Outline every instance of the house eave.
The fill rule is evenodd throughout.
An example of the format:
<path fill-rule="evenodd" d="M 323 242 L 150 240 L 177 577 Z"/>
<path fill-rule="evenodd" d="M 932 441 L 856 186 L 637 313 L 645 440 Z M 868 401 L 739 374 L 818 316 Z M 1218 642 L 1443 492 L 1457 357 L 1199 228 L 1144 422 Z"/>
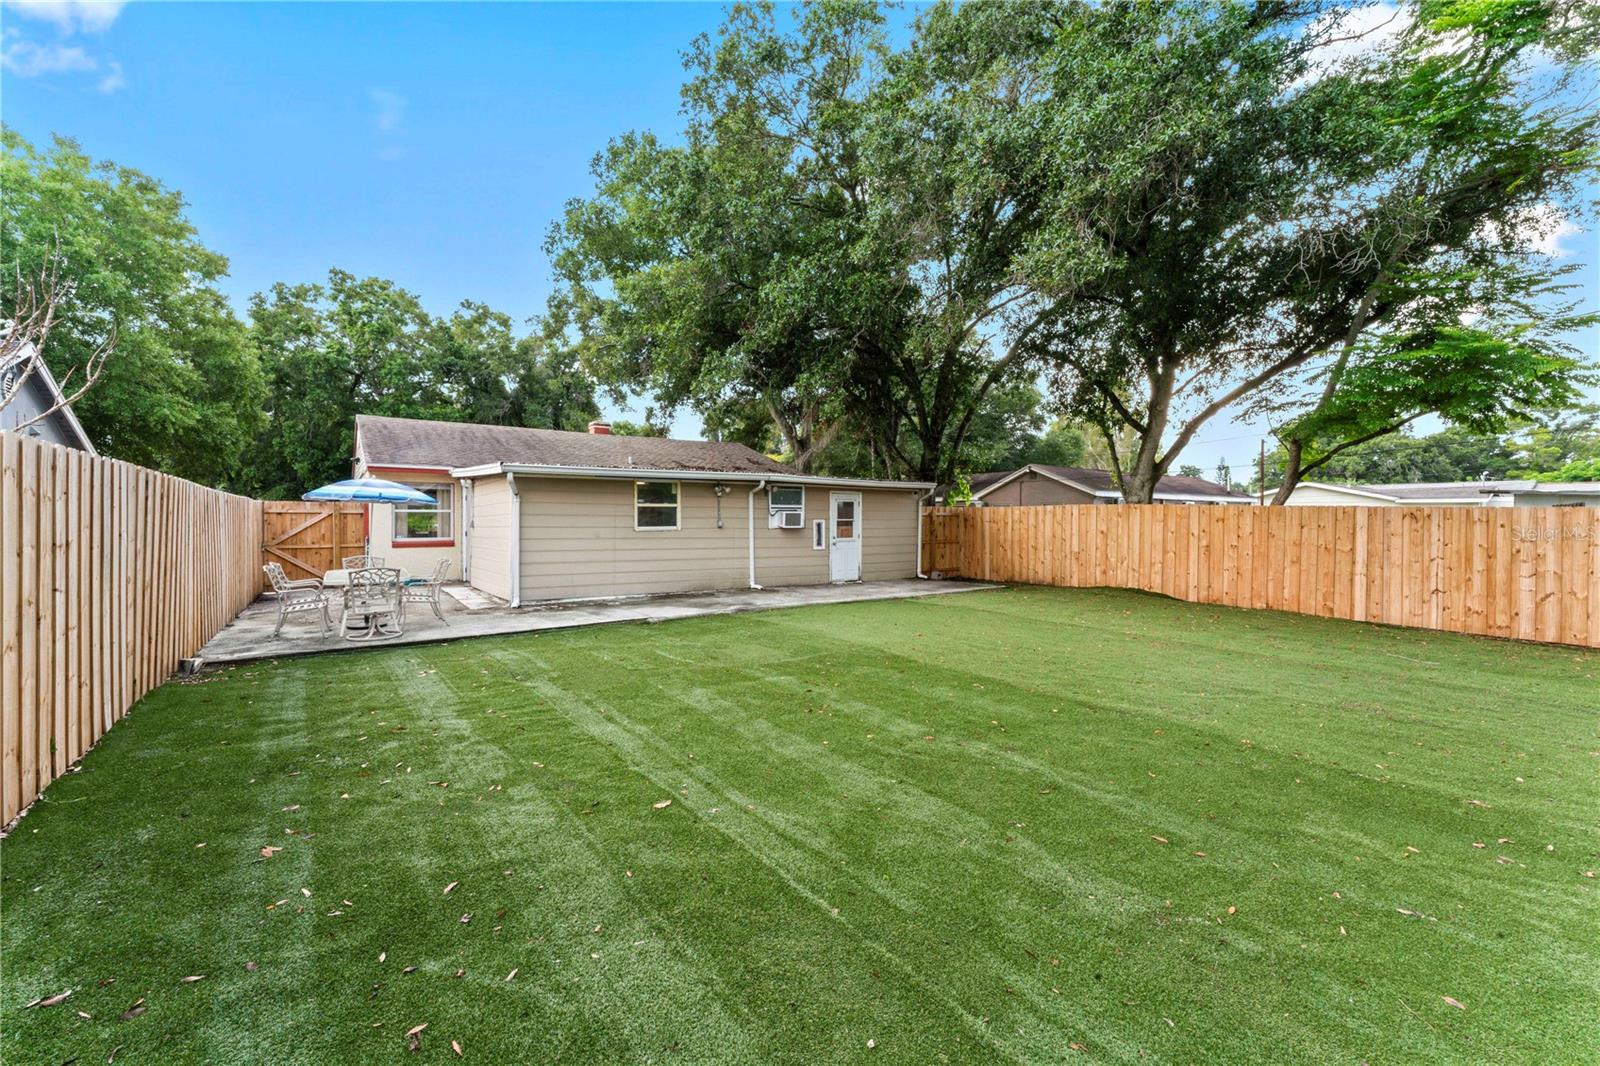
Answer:
<path fill-rule="evenodd" d="M 580 467 L 509 463 L 502 462 L 452 468 L 449 473 L 456 478 L 476 478 L 508 474 L 532 476 L 595 479 L 692 481 L 790 484 L 821 487 L 899 490 L 925 492 L 935 487 L 932 482 L 918 482 L 839 478 L 771 472 L 741 472 L 602 467 Z"/>

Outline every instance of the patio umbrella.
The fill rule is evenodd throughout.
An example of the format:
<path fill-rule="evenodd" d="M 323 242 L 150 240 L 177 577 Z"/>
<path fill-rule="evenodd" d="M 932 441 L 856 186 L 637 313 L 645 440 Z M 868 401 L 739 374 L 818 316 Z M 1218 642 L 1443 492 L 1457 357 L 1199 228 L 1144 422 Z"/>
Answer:
<path fill-rule="evenodd" d="M 436 503 L 435 498 L 423 492 L 395 482 L 372 478 L 344 480 L 320 487 L 304 494 L 301 499 L 308 501 L 351 501 L 371 503 L 414 503 L 432 505 Z"/>
<path fill-rule="evenodd" d="M 411 503 L 433 505 L 437 502 L 434 497 L 413 488 L 387 480 L 371 478 L 345 480 L 322 486 L 304 494 L 301 499 L 308 501 L 351 501 L 367 503 Z M 370 506 L 364 524 L 370 528 Z M 370 547 L 370 543 L 364 536 L 364 542 Z"/>

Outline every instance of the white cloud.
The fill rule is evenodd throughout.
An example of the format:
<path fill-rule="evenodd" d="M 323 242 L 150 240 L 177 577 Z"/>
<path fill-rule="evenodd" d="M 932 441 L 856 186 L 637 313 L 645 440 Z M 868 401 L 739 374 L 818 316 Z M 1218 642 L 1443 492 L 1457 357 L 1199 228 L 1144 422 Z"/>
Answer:
<path fill-rule="evenodd" d="M 376 128 L 381 133 L 398 133 L 403 127 L 405 113 L 408 102 L 404 96 L 384 89 L 370 89 L 369 97 L 376 110 Z"/>
<path fill-rule="evenodd" d="M 57 44 L 39 45 L 23 39 L 13 39 L 0 54 L 0 66 L 17 77 L 28 78 L 51 74 L 95 71 L 98 63 L 80 47 Z"/>
<path fill-rule="evenodd" d="M 98 88 L 101 93 L 114 93 L 127 85 L 120 62 L 111 61 L 106 64 L 106 72 L 99 81 Z"/>
<path fill-rule="evenodd" d="M 6 6 L 21 17 L 51 23 L 64 35 L 78 31 L 93 33 L 103 32 L 115 22 L 125 4 L 125 0 L 6 0 Z"/>
<path fill-rule="evenodd" d="M 1583 233 L 1584 229 L 1556 207 L 1546 204 L 1528 213 L 1521 228 L 1520 234 L 1527 246 L 1540 253 L 1557 258 L 1567 258 L 1573 254 L 1573 250 L 1565 244 L 1566 239 Z"/>

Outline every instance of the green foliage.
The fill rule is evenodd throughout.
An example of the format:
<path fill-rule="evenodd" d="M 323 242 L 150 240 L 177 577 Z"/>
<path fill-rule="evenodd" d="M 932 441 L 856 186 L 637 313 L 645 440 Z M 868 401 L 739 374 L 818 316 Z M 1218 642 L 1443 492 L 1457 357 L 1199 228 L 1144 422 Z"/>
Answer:
<path fill-rule="evenodd" d="M 1317 470 L 1310 480 L 1359 484 L 1384 484 L 1514 478 L 1514 452 L 1504 436 L 1478 433 L 1459 427 L 1449 427 L 1432 435 L 1416 436 L 1403 429 L 1339 453 Z M 1272 488 L 1279 484 L 1286 462 L 1286 451 L 1281 447 L 1268 453 L 1268 483 Z M 1260 487 L 1252 481 L 1252 492 Z"/>
<path fill-rule="evenodd" d="M 49 257 L 58 254 L 63 293 L 60 319 L 44 346 L 44 359 L 58 377 L 83 364 L 94 349 L 114 334 L 117 343 L 98 382 L 73 407 L 97 446 L 106 454 L 209 484 L 226 483 L 260 424 L 264 382 L 243 327 L 215 286 L 227 269 L 226 259 L 202 246 L 185 215 L 182 196 L 137 170 L 91 159 L 72 141 L 58 137 L 47 150 L 36 149 L 12 129 L 0 131 L 0 266 L 7 283 L 0 287 L 0 315 L 10 316 L 15 294 L 10 282 L 19 275 L 36 276 Z"/>
<path fill-rule="evenodd" d="M 1323 4 L 1175 4 L 1068 8 L 1030 63 L 1043 87 L 1024 107 L 1035 114 L 1052 222 L 1026 258 L 1030 279 L 1056 299 L 1060 317 L 1039 339 L 1060 369 L 1054 391 L 1069 413 L 1097 425 L 1130 427 L 1139 436 L 1124 485 L 1131 498 L 1142 498 L 1204 424 L 1230 408 L 1274 419 L 1294 440 L 1320 454 L 1438 407 L 1443 390 L 1405 393 L 1391 378 L 1401 351 L 1454 352 L 1475 369 L 1496 371 L 1486 389 L 1525 395 L 1474 407 L 1474 418 L 1519 407 L 1541 388 L 1551 395 L 1578 382 L 1580 367 L 1551 337 L 1535 338 L 1533 328 L 1565 315 L 1559 271 L 1523 244 L 1553 203 L 1576 208 L 1584 175 L 1595 172 L 1597 115 L 1559 93 L 1536 99 L 1523 91 L 1526 49 L 1568 33 L 1564 20 L 1593 23 L 1593 6 L 1437 3 L 1393 45 L 1329 66 L 1318 49 L 1348 31 L 1336 9 Z M 1469 308 L 1480 316 L 1476 338 L 1449 335 Z M 1356 351 L 1381 357 L 1382 365 L 1344 374 Z M 986 5 L 965 5 L 978 20 Z"/>
<path fill-rule="evenodd" d="M 1534 475 L 1534 480 L 1545 482 L 1600 482 L 1600 459 L 1589 459 L 1585 460 L 1574 460 L 1556 470 Z"/>
<path fill-rule="evenodd" d="M 576 369 L 571 354 L 553 349 L 541 338 L 515 338 L 509 318 L 480 304 L 466 302 L 449 318 L 430 319 L 415 296 L 389 281 L 331 270 L 326 284 L 277 285 L 252 299 L 250 337 L 270 381 L 268 425 L 253 449 L 244 484 L 265 497 L 294 497 L 314 486 L 348 476 L 353 450 L 354 416 L 358 414 L 535 426 L 579 430 L 598 413 L 591 382 Z"/>
<path fill-rule="evenodd" d="M 1190 464 L 1184 464 L 1178 467 L 1177 472 L 1179 476 L 1199 478 L 1204 476 L 1202 468 L 1196 465 Z"/>
<path fill-rule="evenodd" d="M 587 367 L 608 383 L 650 390 L 669 408 L 686 403 L 706 413 L 732 401 L 767 406 L 786 451 L 806 463 L 847 423 L 847 441 L 815 462 L 854 473 L 882 469 L 934 479 L 949 474 L 981 418 L 1004 421 L 1006 412 L 982 410 L 989 391 L 1028 378 L 1018 341 L 1040 309 L 1016 300 L 1014 260 L 1038 218 L 1037 204 L 1011 180 L 1020 164 L 1003 123 L 1008 86 L 975 83 L 945 66 L 954 39 L 935 52 L 889 49 L 876 6 L 832 1 L 798 11 L 792 32 L 779 29 L 770 7 L 734 6 L 718 38 L 701 38 L 688 56 L 683 145 L 667 147 L 646 133 L 619 136 L 597 157 L 595 195 L 571 204 L 548 240 L 562 286 L 550 305 L 549 328 L 575 340 Z"/>

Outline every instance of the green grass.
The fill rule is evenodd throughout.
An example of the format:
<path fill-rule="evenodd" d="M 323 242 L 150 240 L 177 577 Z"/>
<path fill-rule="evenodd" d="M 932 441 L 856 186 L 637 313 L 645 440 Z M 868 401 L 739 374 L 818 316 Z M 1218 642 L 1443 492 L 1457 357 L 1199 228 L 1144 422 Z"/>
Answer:
<path fill-rule="evenodd" d="M 1174 1061 L 1565 1063 L 1594 1058 L 1600 1034 L 1600 838 L 1600 654 L 1189 605 L 1134 593 L 1028 589 L 480 640 L 246 666 L 155 690 L 2 843 L 0 1059 L 21 1062 L 208 1062 L 453 1061 L 452 1040 L 475 1062 Z M 424 1022 L 419 1056 L 406 1056 L 407 1030 Z M 60 1005 L 23 1007 L 70 988 Z"/>

